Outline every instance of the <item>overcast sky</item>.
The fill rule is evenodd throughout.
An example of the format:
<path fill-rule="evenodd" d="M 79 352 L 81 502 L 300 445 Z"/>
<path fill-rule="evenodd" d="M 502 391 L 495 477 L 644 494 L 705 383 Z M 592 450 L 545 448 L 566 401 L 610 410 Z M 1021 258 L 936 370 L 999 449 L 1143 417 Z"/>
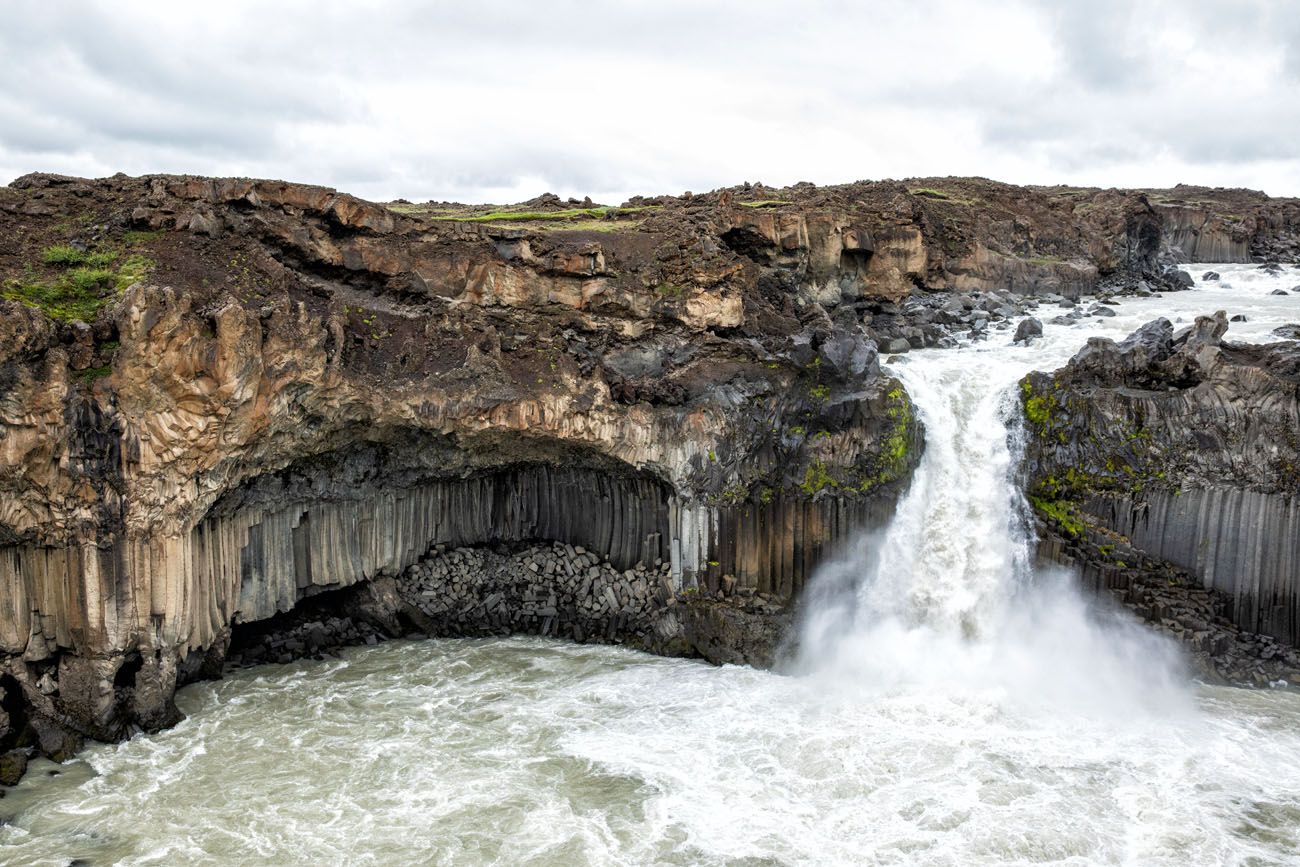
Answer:
<path fill-rule="evenodd" d="M 981 175 L 1011 182 L 1126 186 L 1187 183 L 1253 187 L 1277 195 L 1300 196 L 1300 0 L 1104 0 L 793 2 L 680 0 L 379 2 L 68 2 L 0 0 L 0 184 L 34 170 L 93 176 L 166 172 L 269 177 L 324 184 L 367 197 L 513 202 L 547 191 L 617 203 L 631 195 L 705 190 L 749 180 L 775 185 L 934 175 Z"/>

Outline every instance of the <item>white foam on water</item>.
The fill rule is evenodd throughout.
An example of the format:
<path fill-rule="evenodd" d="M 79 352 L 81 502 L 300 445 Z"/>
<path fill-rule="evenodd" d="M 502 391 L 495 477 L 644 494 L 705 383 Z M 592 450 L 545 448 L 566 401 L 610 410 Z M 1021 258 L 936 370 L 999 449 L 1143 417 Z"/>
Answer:
<path fill-rule="evenodd" d="M 89 749 L 52 778 L 44 761 L 0 805 L 0 863 L 241 864 L 1153 864 L 1300 864 L 1300 694 L 1196 687 L 1186 683 L 1174 648 L 1075 592 L 1066 573 L 1035 574 L 1017 496 L 1007 478 L 1017 443 L 1006 435 L 1005 392 L 1026 370 L 1057 368 L 1093 333 L 1119 338 L 1159 314 L 1183 324 L 1218 309 L 1247 314 L 1228 339 L 1264 339 L 1277 323 L 1300 320 L 1300 297 L 1267 295 L 1300 282 L 1300 271 L 1272 277 L 1250 266 L 1215 266 L 1227 284 L 1123 304 L 1115 318 L 1045 328 L 1045 338 L 1028 347 L 1009 347 L 1010 331 L 957 351 L 913 353 L 890 366 L 907 384 L 928 431 L 927 453 L 891 527 L 847 554 L 815 580 L 796 670 L 787 675 L 650 657 L 618 648 L 568 645 L 535 639 L 398 642 L 346 651 L 341 660 L 264 667 L 184 689 L 177 698 L 189 718 L 170 731 Z"/>

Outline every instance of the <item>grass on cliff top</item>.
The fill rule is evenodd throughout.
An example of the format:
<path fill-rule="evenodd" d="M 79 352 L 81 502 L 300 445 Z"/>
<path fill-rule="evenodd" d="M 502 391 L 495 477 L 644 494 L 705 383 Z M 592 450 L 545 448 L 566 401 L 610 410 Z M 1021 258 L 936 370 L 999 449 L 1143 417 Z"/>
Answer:
<path fill-rule="evenodd" d="M 761 200 L 749 202 L 741 202 L 735 203 L 740 206 L 749 208 L 760 209 L 774 208 L 790 204 L 789 200 L 782 200 L 771 199 L 767 200 Z"/>
<path fill-rule="evenodd" d="M 909 191 L 912 195 L 928 199 L 947 202 L 952 204 L 965 205 L 971 205 L 975 204 L 975 200 L 966 198 L 956 197 L 945 191 L 932 188 L 916 188 Z"/>
<path fill-rule="evenodd" d="M 548 224 L 539 228 L 560 228 L 569 229 L 579 225 L 586 231 L 618 231 L 640 225 L 641 220 L 626 220 L 622 217 L 655 209 L 660 206 L 650 205 L 622 207 L 606 207 L 572 208 L 553 211 L 535 211 L 511 209 L 500 209 L 479 213 L 432 208 L 424 206 L 401 203 L 389 204 L 390 210 L 407 215 L 421 216 L 434 221 L 483 223 L 488 224 L 515 223 L 535 223 Z"/>
<path fill-rule="evenodd" d="M 95 252 L 84 251 L 68 245 L 54 245 L 45 249 L 42 254 L 42 262 L 47 265 L 67 267 L 82 267 L 96 269 L 108 268 L 117 259 L 119 254 L 115 251 Z"/>
<path fill-rule="evenodd" d="M 64 245 L 53 245 L 42 252 L 42 263 L 62 270 L 53 279 L 40 279 L 29 269 L 22 279 L 11 279 L 4 284 L 0 294 L 5 299 L 18 301 L 32 308 L 41 310 L 55 320 L 66 322 L 78 320 L 89 322 L 94 320 L 102 308 L 133 283 L 143 278 L 156 266 L 152 259 L 139 254 L 128 255 L 116 268 L 112 267 L 121 255 L 115 251 L 88 252 Z"/>

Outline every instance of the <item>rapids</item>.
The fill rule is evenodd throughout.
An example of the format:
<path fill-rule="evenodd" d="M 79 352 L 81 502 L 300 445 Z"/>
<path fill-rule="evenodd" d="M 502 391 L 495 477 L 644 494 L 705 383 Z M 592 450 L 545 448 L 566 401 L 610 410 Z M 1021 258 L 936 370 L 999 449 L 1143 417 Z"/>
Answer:
<path fill-rule="evenodd" d="M 1025 371 L 1058 367 L 1093 334 L 1121 338 L 1158 315 L 1181 325 L 1220 308 L 1248 319 L 1232 325 L 1227 339 L 1267 341 L 1274 326 L 1300 318 L 1300 297 L 1267 294 L 1300 283 L 1300 270 L 1273 277 L 1252 266 L 1224 265 L 1221 281 L 1159 298 L 1125 300 L 1112 317 L 1044 327 L 1044 337 L 1026 346 L 1010 346 L 1010 330 L 954 350 L 920 350 L 888 362 L 913 398 L 928 432 L 926 453 L 890 527 L 823 568 L 807 596 L 797 651 L 781 674 L 658 658 L 605 646 L 575 646 L 536 639 L 403 641 L 345 651 L 339 659 L 249 669 L 184 689 L 177 699 L 188 718 L 172 730 L 116 745 L 96 745 L 62 767 L 41 760 L 0 805 L 0 862 L 19 864 L 333 864 L 1128 864 L 1300 864 L 1300 692 L 1211 688 L 1190 682 L 1175 647 L 1074 588 L 1068 573 L 1033 568 L 1031 530 L 1013 477 L 1020 437 L 1009 412 L 1013 384 Z"/>

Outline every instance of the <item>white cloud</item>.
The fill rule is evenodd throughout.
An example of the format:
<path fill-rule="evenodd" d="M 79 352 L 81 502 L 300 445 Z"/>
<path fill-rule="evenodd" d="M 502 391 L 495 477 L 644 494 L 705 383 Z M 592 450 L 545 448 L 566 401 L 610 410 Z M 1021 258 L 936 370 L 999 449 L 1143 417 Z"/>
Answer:
<path fill-rule="evenodd" d="M 21 0 L 7 5 L 0 42 L 0 181 L 35 169 L 94 175 L 164 171 L 280 177 L 332 185 L 364 196 L 509 201 L 549 191 L 604 200 L 761 180 L 770 184 L 973 173 L 1014 182 L 1155 186 L 1183 182 L 1263 188 L 1274 195 L 1300 195 L 1300 33 L 1294 0 L 1238 3 L 1225 0 L 971 3 L 958 0 L 882 0 L 870 3 L 665 0 L 594 3 L 238 2 L 202 6 L 138 2 L 48 4 Z"/>

